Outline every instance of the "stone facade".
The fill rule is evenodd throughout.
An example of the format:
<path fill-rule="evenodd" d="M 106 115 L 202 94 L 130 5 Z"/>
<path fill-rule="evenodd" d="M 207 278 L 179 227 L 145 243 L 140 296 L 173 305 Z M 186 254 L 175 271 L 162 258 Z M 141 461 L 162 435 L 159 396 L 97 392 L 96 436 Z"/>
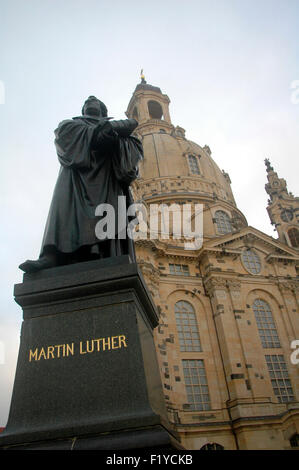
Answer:
<path fill-rule="evenodd" d="M 177 240 L 172 229 L 168 240 L 162 237 L 162 228 L 154 239 L 145 237 L 136 241 L 137 260 L 160 314 L 160 322 L 155 334 L 155 342 L 169 418 L 173 422 L 187 449 L 217 448 L 232 449 L 290 449 L 298 441 L 299 427 L 299 398 L 298 365 L 291 362 L 291 342 L 299 338 L 298 323 L 299 283 L 298 277 L 299 255 L 295 232 L 298 228 L 299 200 L 287 192 L 285 181 L 280 179 L 266 159 L 268 182 L 266 189 L 270 196 L 268 210 L 272 223 L 276 226 L 279 238 L 275 239 L 248 225 L 246 219 L 236 205 L 227 173 L 220 170 L 212 158 L 210 148 L 187 140 L 182 127 L 172 125 L 169 112 L 169 98 L 161 92 L 160 88 L 149 85 L 143 79 L 134 92 L 127 109 L 127 117 L 135 117 L 140 122 L 135 134 L 143 141 L 145 157 L 141 165 L 140 176 L 132 188 L 135 200 L 144 204 L 148 210 L 154 204 L 203 205 L 203 245 L 197 249 L 185 249 L 182 240 Z"/>

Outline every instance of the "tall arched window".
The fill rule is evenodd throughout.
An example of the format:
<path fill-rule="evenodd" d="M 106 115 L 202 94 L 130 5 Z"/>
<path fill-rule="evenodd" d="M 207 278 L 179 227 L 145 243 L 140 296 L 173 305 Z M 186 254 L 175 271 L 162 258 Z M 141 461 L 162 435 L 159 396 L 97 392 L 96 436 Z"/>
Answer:
<path fill-rule="evenodd" d="M 188 160 L 190 171 L 192 174 L 196 174 L 199 175 L 200 173 L 200 171 L 198 163 L 197 157 L 193 155 L 188 155 Z"/>
<path fill-rule="evenodd" d="M 220 234 L 224 234 L 232 232 L 232 227 L 230 218 L 226 212 L 219 210 L 215 212 L 215 220 L 217 228 L 217 232 Z"/>
<path fill-rule="evenodd" d="M 198 327 L 195 312 L 192 305 L 188 302 L 184 301 L 178 301 L 175 305 L 175 315 L 180 347 L 180 351 L 184 352 L 193 351 L 201 351 L 200 341 Z"/>
<path fill-rule="evenodd" d="M 260 299 L 256 299 L 253 303 L 252 307 L 255 315 L 256 320 L 259 333 L 263 348 L 279 348 L 281 347 L 275 323 L 273 317 L 271 309 L 267 302 Z"/>
<path fill-rule="evenodd" d="M 299 246 L 299 231 L 295 228 L 291 228 L 288 232 L 288 234 L 292 247 L 298 248 Z"/>
<path fill-rule="evenodd" d="M 162 120 L 163 116 L 163 111 L 161 105 L 156 101 L 152 101 L 152 100 L 148 102 L 148 108 L 149 114 L 151 119 L 157 119 Z"/>

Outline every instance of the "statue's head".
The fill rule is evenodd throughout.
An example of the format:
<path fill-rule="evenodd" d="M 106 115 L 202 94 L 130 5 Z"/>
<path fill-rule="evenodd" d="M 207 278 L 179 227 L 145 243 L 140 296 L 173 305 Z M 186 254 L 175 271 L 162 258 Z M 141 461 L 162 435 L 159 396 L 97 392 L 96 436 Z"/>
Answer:
<path fill-rule="evenodd" d="M 94 96 L 89 96 L 87 100 L 85 102 L 82 108 L 82 115 L 89 115 L 99 117 L 107 117 L 107 113 L 108 113 L 107 109 L 104 103 L 99 100 Z"/>

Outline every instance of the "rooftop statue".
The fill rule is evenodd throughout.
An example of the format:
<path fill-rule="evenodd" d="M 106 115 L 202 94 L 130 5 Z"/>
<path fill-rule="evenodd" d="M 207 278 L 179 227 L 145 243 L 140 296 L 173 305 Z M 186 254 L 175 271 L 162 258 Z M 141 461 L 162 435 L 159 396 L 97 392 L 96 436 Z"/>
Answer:
<path fill-rule="evenodd" d="M 35 260 L 27 260 L 18 267 L 25 272 L 32 272 L 56 266 L 100 258 L 129 254 L 132 260 L 135 260 L 133 239 L 118 233 L 118 219 L 121 211 L 125 212 L 133 202 L 129 187 L 131 182 L 138 176 L 138 163 L 143 157 L 142 143 L 131 135 L 138 124 L 134 118 L 117 121 L 109 119 L 106 106 L 94 96 L 90 96 L 84 103 L 81 116 L 62 121 L 55 131 L 55 145 L 59 161 L 61 165 L 50 208 L 43 239 L 39 258 Z M 95 227 L 100 218 L 96 213 L 96 208 L 101 204 L 110 204 L 114 209 L 115 219 L 112 225 L 115 229 L 114 236 L 104 239 L 97 237 Z M 125 201 L 126 206 L 118 207 L 120 200 Z"/>

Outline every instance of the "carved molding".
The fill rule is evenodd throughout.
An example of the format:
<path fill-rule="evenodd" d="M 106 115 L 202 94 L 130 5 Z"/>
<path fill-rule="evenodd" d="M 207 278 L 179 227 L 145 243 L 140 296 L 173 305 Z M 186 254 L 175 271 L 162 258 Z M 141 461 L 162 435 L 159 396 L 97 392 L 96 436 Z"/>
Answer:
<path fill-rule="evenodd" d="M 204 284 L 206 291 L 209 296 L 218 290 L 218 291 L 222 291 L 228 289 L 231 291 L 235 291 L 239 292 L 241 289 L 241 282 L 236 279 L 229 279 L 218 276 L 213 276 L 208 279 L 204 280 Z"/>
<path fill-rule="evenodd" d="M 237 280 L 232 279 L 228 279 L 226 282 L 229 289 L 229 290 L 236 291 L 240 291 L 241 289 L 241 282 Z"/>
<path fill-rule="evenodd" d="M 146 283 L 149 289 L 153 296 L 154 296 L 158 295 L 159 291 L 160 271 L 154 265 L 139 258 L 139 260 L 137 257 L 137 262 Z"/>
<path fill-rule="evenodd" d="M 168 195 L 173 199 L 195 195 L 201 198 L 204 196 L 212 199 L 214 193 L 219 199 L 220 199 L 235 207 L 234 201 L 226 193 L 222 187 L 215 184 L 199 175 L 197 176 L 188 176 L 186 175 L 179 178 L 171 176 L 169 177 L 152 178 L 148 179 L 138 178 L 138 183 L 134 182 L 134 191 L 138 198 L 147 200 L 153 197 L 160 197 Z"/>
<path fill-rule="evenodd" d="M 204 281 L 205 290 L 210 297 L 215 291 L 220 290 L 226 290 L 226 279 L 225 279 L 221 277 L 212 277 Z"/>
<path fill-rule="evenodd" d="M 277 285 L 282 294 L 289 294 L 293 293 L 299 295 L 299 281 L 291 280 L 292 281 L 278 282 L 277 281 Z"/>
<path fill-rule="evenodd" d="M 140 259 L 137 259 L 138 266 L 139 266 L 141 270 L 143 275 L 150 279 L 153 282 L 159 283 L 160 272 L 158 268 L 155 267 L 152 263 L 148 262 L 145 261 L 139 258 Z"/>
<path fill-rule="evenodd" d="M 163 246 L 157 247 L 153 240 L 149 239 L 139 239 L 134 242 L 137 249 L 139 248 L 137 247 L 142 247 L 150 249 L 157 255 L 162 257 L 166 255 L 166 250 Z"/>
<path fill-rule="evenodd" d="M 149 239 L 142 239 L 134 241 L 137 253 L 139 248 L 145 248 L 151 251 L 154 258 L 164 257 L 168 259 L 172 259 L 191 262 L 197 262 L 198 258 L 197 251 L 193 250 L 185 250 L 184 246 L 174 245 L 172 240 L 165 240 L 157 239 L 153 240 Z"/>

